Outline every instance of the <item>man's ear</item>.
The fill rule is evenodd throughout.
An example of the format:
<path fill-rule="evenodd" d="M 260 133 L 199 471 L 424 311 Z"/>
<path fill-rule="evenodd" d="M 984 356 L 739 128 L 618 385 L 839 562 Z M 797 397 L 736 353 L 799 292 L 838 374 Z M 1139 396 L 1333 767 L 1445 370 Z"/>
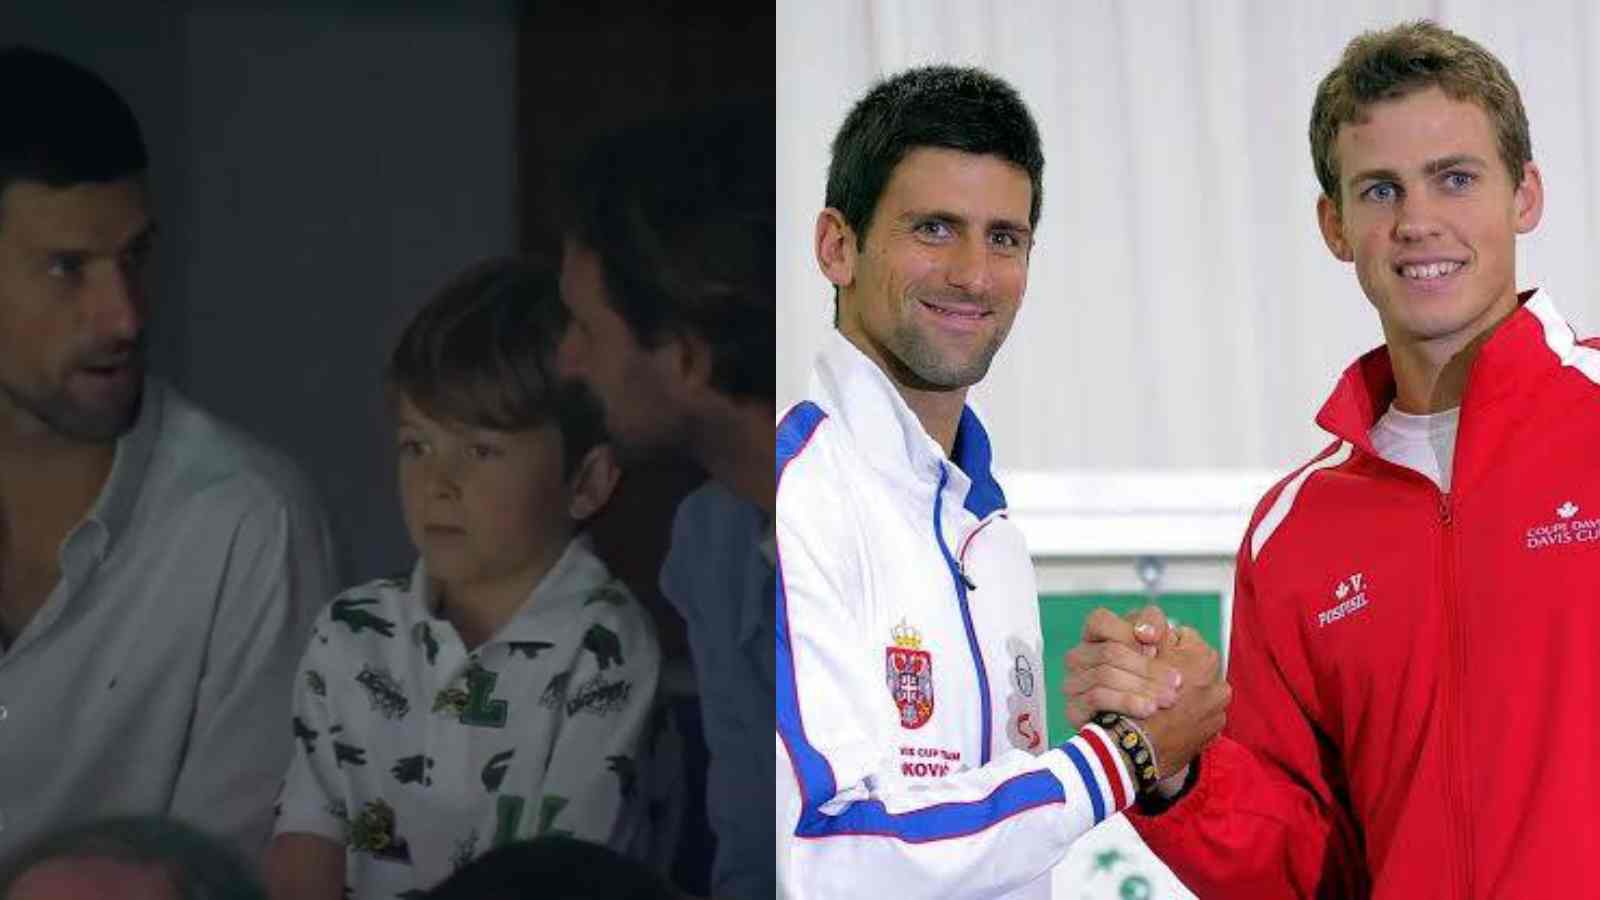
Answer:
<path fill-rule="evenodd" d="M 687 329 L 681 329 L 666 335 L 659 346 L 648 351 L 658 357 L 661 364 L 666 366 L 672 377 L 670 383 L 666 386 L 669 392 L 682 388 L 692 395 L 711 385 L 713 376 L 714 356 L 711 346 L 702 336 Z"/>
<path fill-rule="evenodd" d="M 602 442 L 590 448 L 575 467 L 569 481 L 569 515 L 576 521 L 583 521 L 598 513 L 609 501 L 620 477 L 621 472 L 610 444 Z"/>
<path fill-rule="evenodd" d="M 1515 229 L 1517 234 L 1524 234 L 1532 231 L 1538 224 L 1542 217 L 1543 199 L 1542 176 L 1538 167 L 1534 162 L 1529 161 L 1524 164 L 1522 182 L 1516 187 L 1514 195 L 1515 208 Z"/>
<path fill-rule="evenodd" d="M 839 210 L 827 207 L 818 214 L 815 230 L 815 252 L 819 267 L 826 278 L 837 288 L 849 287 L 854 281 L 854 269 L 858 250 L 856 235 Z"/>
<path fill-rule="evenodd" d="M 1316 205 L 1318 225 L 1326 245 L 1334 257 L 1344 262 L 1353 262 L 1353 252 L 1343 234 L 1342 214 L 1337 202 L 1325 194 L 1320 194 Z"/>

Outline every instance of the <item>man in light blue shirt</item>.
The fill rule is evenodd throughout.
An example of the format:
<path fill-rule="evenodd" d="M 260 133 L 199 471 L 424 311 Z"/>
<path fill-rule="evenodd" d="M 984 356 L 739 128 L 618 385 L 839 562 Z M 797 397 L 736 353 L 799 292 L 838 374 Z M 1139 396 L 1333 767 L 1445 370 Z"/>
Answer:
<path fill-rule="evenodd" d="M 770 811 L 771 790 L 752 795 L 755 786 L 770 785 L 772 759 L 763 749 L 773 722 L 775 549 L 770 515 L 713 480 L 689 495 L 676 512 L 671 546 L 661 572 L 661 590 L 686 622 L 700 695 L 702 724 L 713 759 L 707 785 L 707 815 L 719 842 L 713 884 L 760 884 L 772 864 L 765 831 L 734 836 L 752 820 L 752 807 Z"/>
<path fill-rule="evenodd" d="M 773 897 L 773 591 L 771 528 L 774 499 L 774 209 L 772 108 L 769 103 L 656 122 L 604 139 L 590 149 L 570 180 L 574 198 L 564 224 L 562 296 L 573 318 L 559 352 L 562 369 L 585 380 L 603 402 L 608 430 L 623 457 L 684 456 L 708 472 L 712 481 L 685 500 L 677 514 L 671 549 L 662 574 L 662 590 L 687 622 L 710 758 L 706 810 L 717 841 L 710 888 L 717 898 Z"/>

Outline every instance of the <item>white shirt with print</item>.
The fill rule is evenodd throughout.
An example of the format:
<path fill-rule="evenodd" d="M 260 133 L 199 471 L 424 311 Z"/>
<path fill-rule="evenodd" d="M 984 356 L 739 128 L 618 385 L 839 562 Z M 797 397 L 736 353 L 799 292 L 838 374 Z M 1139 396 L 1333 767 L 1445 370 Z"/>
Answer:
<path fill-rule="evenodd" d="M 353 898 L 391 898 L 429 888 L 475 857 L 506 842 L 556 833 L 593 841 L 641 858 L 648 854 L 653 837 L 647 773 L 661 723 L 655 704 L 660 658 L 654 628 L 647 613 L 580 538 L 573 541 L 514 617 L 489 640 L 469 653 L 451 623 L 434 615 L 426 573 L 420 560 L 410 577 L 374 581 L 340 594 L 318 618 L 295 685 L 293 729 L 297 744 L 282 792 L 275 832 L 316 834 L 346 845 L 346 880 Z"/>

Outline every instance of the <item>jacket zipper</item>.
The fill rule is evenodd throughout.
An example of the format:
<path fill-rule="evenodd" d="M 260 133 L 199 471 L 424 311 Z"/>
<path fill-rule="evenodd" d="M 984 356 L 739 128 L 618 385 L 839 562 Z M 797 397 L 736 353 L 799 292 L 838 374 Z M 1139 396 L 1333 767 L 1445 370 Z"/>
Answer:
<path fill-rule="evenodd" d="M 975 591 L 977 586 L 967 573 L 964 558 L 958 561 L 958 574 L 967 591 Z"/>
<path fill-rule="evenodd" d="M 1442 547 L 1442 578 L 1444 614 L 1447 622 L 1446 656 L 1449 670 L 1444 674 L 1445 738 L 1445 793 L 1460 866 L 1458 870 L 1462 897 L 1473 897 L 1473 871 L 1469 827 L 1460 784 L 1464 771 L 1460 697 L 1465 679 L 1463 670 L 1465 651 L 1464 623 L 1458 603 L 1457 582 L 1456 524 L 1450 493 L 1440 493 L 1439 501 Z"/>
<path fill-rule="evenodd" d="M 942 510 L 943 490 L 948 480 L 949 470 L 941 463 L 933 514 L 933 525 L 936 538 L 952 578 L 978 681 L 981 721 L 980 766 L 990 761 L 990 749 L 992 734 L 992 707 L 987 674 L 969 608 L 967 593 L 971 582 L 964 570 L 964 565 L 958 563 L 952 555 L 944 538 L 942 523 Z"/>

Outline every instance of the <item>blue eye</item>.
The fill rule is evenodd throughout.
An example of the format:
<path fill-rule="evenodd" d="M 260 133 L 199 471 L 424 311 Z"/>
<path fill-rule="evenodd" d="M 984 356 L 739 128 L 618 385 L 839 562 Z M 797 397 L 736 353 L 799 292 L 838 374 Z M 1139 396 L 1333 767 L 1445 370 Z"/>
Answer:
<path fill-rule="evenodd" d="M 1019 249 L 1022 245 L 1022 241 L 1017 235 L 1009 231 L 998 231 L 991 234 L 990 241 L 996 245 L 1008 249 Z"/>
<path fill-rule="evenodd" d="M 1362 192 L 1362 196 L 1367 199 L 1382 203 L 1390 202 L 1398 197 L 1398 188 L 1391 182 L 1379 182 L 1370 186 Z"/>
<path fill-rule="evenodd" d="M 1453 190 L 1459 191 L 1464 190 L 1472 186 L 1475 182 L 1477 176 L 1472 173 L 1457 171 L 1453 171 L 1445 174 L 1445 182 L 1447 186 Z"/>
<path fill-rule="evenodd" d="M 951 232 L 950 226 L 945 222 L 937 220 L 926 220 L 916 224 L 913 230 L 920 235 L 933 238 L 944 238 L 950 236 Z"/>

